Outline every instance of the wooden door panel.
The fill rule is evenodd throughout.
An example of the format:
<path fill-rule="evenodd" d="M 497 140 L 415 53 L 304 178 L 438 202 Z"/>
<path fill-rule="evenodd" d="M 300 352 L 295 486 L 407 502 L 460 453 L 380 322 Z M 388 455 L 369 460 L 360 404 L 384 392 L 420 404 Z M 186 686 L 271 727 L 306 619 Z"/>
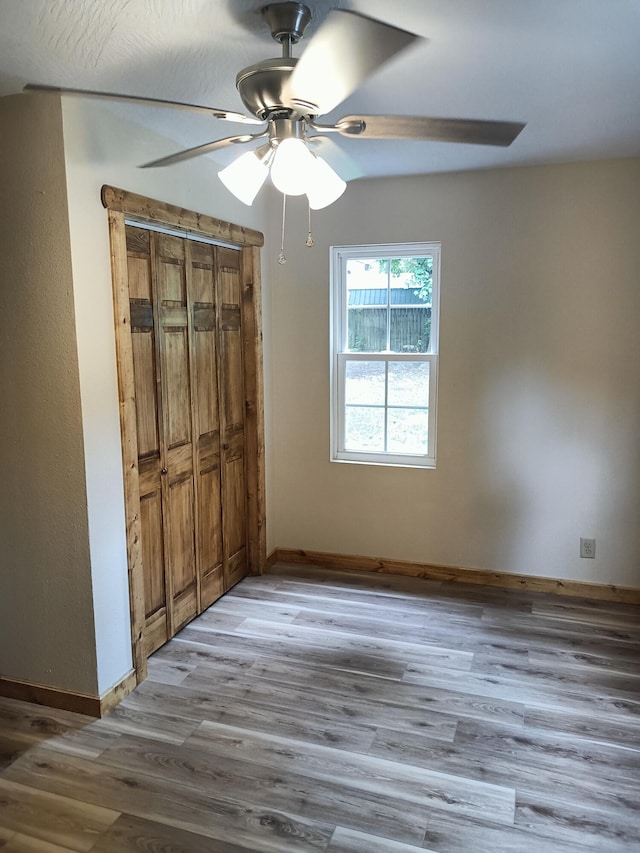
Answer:
<path fill-rule="evenodd" d="M 139 510 L 145 621 L 144 640 L 144 653 L 150 654 L 168 639 L 163 530 L 163 514 L 161 494 L 160 458 L 161 454 L 158 424 L 158 387 L 156 341 L 154 330 L 152 271 L 149 232 L 139 228 L 127 227 L 126 232 L 131 340 L 134 380 L 138 468 Z"/>
<path fill-rule="evenodd" d="M 240 320 L 240 309 L 224 305 L 222 309 L 221 359 L 222 401 L 225 429 L 234 429 L 243 425 L 244 419 L 244 391 L 242 353 L 242 340 Z"/>
<path fill-rule="evenodd" d="M 199 516 L 199 539 L 202 570 L 203 574 L 210 572 L 222 563 L 223 554 L 222 547 L 221 512 L 221 483 L 220 468 L 219 464 L 206 471 L 200 473 Z"/>
<path fill-rule="evenodd" d="M 156 492 L 161 493 L 161 478 L 159 460 L 159 454 L 154 454 L 140 459 L 138 465 L 139 489 L 141 497 Z"/>
<path fill-rule="evenodd" d="M 168 536 L 169 546 L 168 563 L 171 568 L 173 598 L 176 598 L 192 586 L 195 592 L 196 573 L 195 568 L 195 549 L 194 534 L 195 530 L 193 478 L 189 476 L 169 481 L 167 498 L 168 512 Z"/>
<path fill-rule="evenodd" d="M 211 247 L 207 245 L 208 253 L 208 260 L 202 262 L 202 255 L 195 255 L 192 246 L 192 269 L 191 298 L 194 304 L 199 303 L 213 305 L 215 304 L 214 281 L 212 274 L 213 261 Z M 194 260 L 199 257 L 199 261 Z"/>
<path fill-rule="evenodd" d="M 160 303 L 171 303 L 181 305 L 186 305 L 186 284 L 184 272 L 185 251 L 183 238 L 160 233 L 156 233 L 153 240 L 157 257 L 159 261 L 158 271 L 157 296 Z"/>
<path fill-rule="evenodd" d="M 162 360 L 163 382 L 165 387 L 164 404 L 164 432 L 167 449 L 171 449 L 191 442 L 191 404 L 188 353 L 188 335 L 186 327 L 164 328 L 163 333 L 163 353 Z"/>
<path fill-rule="evenodd" d="M 224 509 L 223 514 L 223 531 L 225 556 L 229 558 L 246 545 L 246 499 L 244 454 L 239 454 L 225 459 L 223 481 L 222 505 Z"/>
<path fill-rule="evenodd" d="M 200 583 L 200 610 L 204 610 L 224 592 L 221 503 L 220 432 L 217 349 L 215 260 L 213 246 L 192 241 L 189 245 L 188 299 L 192 310 L 192 381 L 194 401 L 194 456 L 196 461 L 198 570 Z"/>
<path fill-rule="evenodd" d="M 220 285 L 220 299 L 223 304 L 239 305 L 241 301 L 241 294 L 240 271 L 241 253 L 237 251 L 221 247 L 217 249 L 217 255 L 219 267 Z"/>
<path fill-rule="evenodd" d="M 131 225 L 127 225 L 125 231 L 126 245 L 128 256 L 138 253 L 142 256 L 150 256 L 150 231 L 144 228 Z M 131 284 L 129 281 L 129 288 L 130 296 L 136 296 L 131 291 Z M 128 276 L 130 272 L 128 269 Z"/>
<path fill-rule="evenodd" d="M 162 267 L 162 273 L 159 279 L 160 288 L 159 293 L 159 299 L 165 304 L 183 305 L 186 303 L 185 294 L 184 269 L 183 264 L 179 263 L 168 263 L 163 260 Z"/>
<path fill-rule="evenodd" d="M 151 240 L 156 256 L 156 306 L 161 366 L 162 408 L 162 431 L 161 444 L 165 473 L 164 480 L 165 535 L 167 545 L 166 566 L 169 606 L 169 624 L 171 636 L 197 613 L 196 530 L 196 515 L 192 430 L 193 412 L 185 239 L 156 233 Z"/>
<path fill-rule="evenodd" d="M 151 297 L 151 268 L 149 252 L 149 234 L 141 229 L 132 229 L 128 235 L 128 270 L 130 305 L 130 319 L 131 327 L 135 390 L 138 456 L 143 457 L 159 452 L 156 358 L 152 302 Z"/>
<path fill-rule="evenodd" d="M 194 332 L 194 360 L 195 364 L 194 393 L 197 401 L 195 434 L 197 439 L 219 431 L 218 390 L 216 359 L 216 340 L 213 311 L 209 312 L 208 319 L 211 327 L 205 326 L 201 311 L 194 310 L 196 324 L 200 319 L 200 326 L 195 325 Z"/>
<path fill-rule="evenodd" d="M 157 471 L 150 471 L 149 460 L 146 460 L 146 471 L 144 463 L 140 483 L 149 489 L 153 478 L 156 483 L 156 489 L 148 491 L 140 496 L 140 521 L 145 608 L 144 652 L 148 656 L 168 640 L 169 636 L 167 619 L 166 592 L 164 568 L 162 518 L 162 507 L 159 477 Z"/>
<path fill-rule="evenodd" d="M 245 446 L 244 424 L 245 420 L 245 398 L 241 302 L 242 296 L 240 269 L 240 253 L 220 248 L 217 252 L 219 281 L 218 292 L 221 305 L 219 313 L 220 363 L 219 373 L 220 383 L 222 485 L 222 518 L 225 589 L 229 589 L 247 573 L 247 554 Z"/>
<path fill-rule="evenodd" d="M 233 586 L 248 574 L 247 555 L 246 548 L 243 548 L 227 561 L 225 573 L 225 592 Z"/>
<path fill-rule="evenodd" d="M 229 587 L 225 582 L 224 572 L 222 563 L 213 570 L 208 573 L 203 574 L 201 581 L 201 605 L 200 612 L 206 609 L 224 594 Z"/>
<path fill-rule="evenodd" d="M 128 267 L 129 295 L 132 302 L 142 302 L 151 303 L 151 278 L 149 266 L 150 258 L 149 253 L 149 240 L 147 231 L 145 255 L 141 256 L 130 253 L 128 257 Z"/>
<path fill-rule="evenodd" d="M 152 330 L 143 330 L 132 327 L 132 344 L 134 367 L 134 376 L 136 400 L 136 416 L 138 451 L 139 458 L 159 453 L 158 418 L 156 387 L 155 354 L 155 344 Z"/>
<path fill-rule="evenodd" d="M 166 607 L 163 607 L 154 614 L 146 619 L 144 629 L 143 646 L 143 650 L 145 657 L 149 656 L 160 647 L 166 643 L 170 637 L 167 626 L 167 616 Z"/>
<path fill-rule="evenodd" d="M 198 527 L 201 586 L 201 611 L 207 607 L 223 594 L 224 590 L 221 500 L 221 475 L 219 461 L 211 469 L 199 471 L 199 490 L 198 494 L 199 504 Z"/>
<path fill-rule="evenodd" d="M 163 547 L 162 512 L 160 489 L 140 497 L 140 515 L 142 535 L 142 548 L 144 572 L 145 607 L 147 618 L 166 605 L 166 592 L 164 572 Z"/>

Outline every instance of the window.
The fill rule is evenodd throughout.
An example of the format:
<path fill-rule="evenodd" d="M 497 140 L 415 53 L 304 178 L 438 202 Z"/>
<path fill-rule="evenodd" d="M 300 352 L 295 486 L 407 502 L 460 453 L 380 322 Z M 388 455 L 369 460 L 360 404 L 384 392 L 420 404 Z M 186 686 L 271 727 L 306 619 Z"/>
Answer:
<path fill-rule="evenodd" d="M 440 243 L 411 243 L 331 248 L 332 303 L 331 428 L 331 460 L 396 465 L 435 467 L 435 444 Z"/>

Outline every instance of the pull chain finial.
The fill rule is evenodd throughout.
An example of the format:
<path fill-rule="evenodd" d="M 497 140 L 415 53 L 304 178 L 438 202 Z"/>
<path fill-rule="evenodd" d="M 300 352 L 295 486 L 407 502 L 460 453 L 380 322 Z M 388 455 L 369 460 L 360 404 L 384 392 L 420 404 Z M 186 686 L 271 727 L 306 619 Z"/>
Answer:
<path fill-rule="evenodd" d="M 284 251 L 285 228 L 286 216 L 286 194 L 283 194 L 282 222 L 281 241 L 281 247 L 280 252 L 278 256 L 278 263 L 282 265 L 286 264 L 287 260 Z"/>
<path fill-rule="evenodd" d="M 306 241 L 306 246 L 311 248 L 314 244 L 311 228 L 311 208 L 309 202 L 308 207 L 308 235 Z"/>

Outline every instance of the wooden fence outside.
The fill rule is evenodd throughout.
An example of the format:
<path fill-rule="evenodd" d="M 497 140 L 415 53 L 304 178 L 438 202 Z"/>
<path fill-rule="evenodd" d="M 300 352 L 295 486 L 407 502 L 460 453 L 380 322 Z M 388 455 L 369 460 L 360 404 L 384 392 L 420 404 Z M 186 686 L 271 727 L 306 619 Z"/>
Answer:
<path fill-rule="evenodd" d="M 390 333 L 390 351 L 395 352 L 424 352 L 428 351 L 431 322 L 431 306 L 403 306 L 391 308 Z M 382 307 L 348 308 L 348 349 L 353 352 L 378 352 L 386 350 L 387 342 L 387 307 Z"/>

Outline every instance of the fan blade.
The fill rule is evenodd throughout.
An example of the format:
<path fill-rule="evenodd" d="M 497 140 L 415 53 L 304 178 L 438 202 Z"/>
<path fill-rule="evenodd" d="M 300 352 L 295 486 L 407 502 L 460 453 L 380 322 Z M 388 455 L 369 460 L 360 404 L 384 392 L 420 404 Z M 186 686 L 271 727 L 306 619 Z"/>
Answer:
<path fill-rule="evenodd" d="M 161 167 L 170 165 L 205 154 L 230 145 L 244 143 L 259 139 L 267 135 L 267 130 L 265 132 L 253 135 L 250 134 L 228 137 L 193 147 L 159 159 L 142 164 L 139 168 L 146 168 Z"/>
<path fill-rule="evenodd" d="M 333 138 L 325 136 L 307 136 L 307 142 L 309 147 L 312 152 L 326 160 L 329 164 L 340 176 L 344 180 L 348 182 L 361 177 L 364 175 L 364 170 Z"/>
<path fill-rule="evenodd" d="M 152 98 L 114 93 L 52 86 L 40 84 L 28 84 L 24 86 L 23 91 L 30 91 L 46 93 L 56 93 L 66 95 L 83 96 L 134 103 L 145 105 L 160 106 L 208 114 L 218 119 L 253 124 L 262 124 L 263 122 L 255 118 L 236 112 L 198 105 Z"/>
<path fill-rule="evenodd" d="M 329 112 L 357 88 L 379 67 L 421 37 L 356 13 L 340 10 L 332 10 L 310 41 L 299 60 L 284 90 L 283 102 L 294 109 L 316 115 Z"/>
<path fill-rule="evenodd" d="M 343 135 L 374 139 L 410 139 L 488 145 L 509 147 L 526 125 L 524 123 L 465 119 L 434 118 L 407 116 L 379 116 L 363 115 L 345 117 L 336 122 L 335 128 Z M 322 130 L 322 125 L 314 125 L 315 129 Z"/>

